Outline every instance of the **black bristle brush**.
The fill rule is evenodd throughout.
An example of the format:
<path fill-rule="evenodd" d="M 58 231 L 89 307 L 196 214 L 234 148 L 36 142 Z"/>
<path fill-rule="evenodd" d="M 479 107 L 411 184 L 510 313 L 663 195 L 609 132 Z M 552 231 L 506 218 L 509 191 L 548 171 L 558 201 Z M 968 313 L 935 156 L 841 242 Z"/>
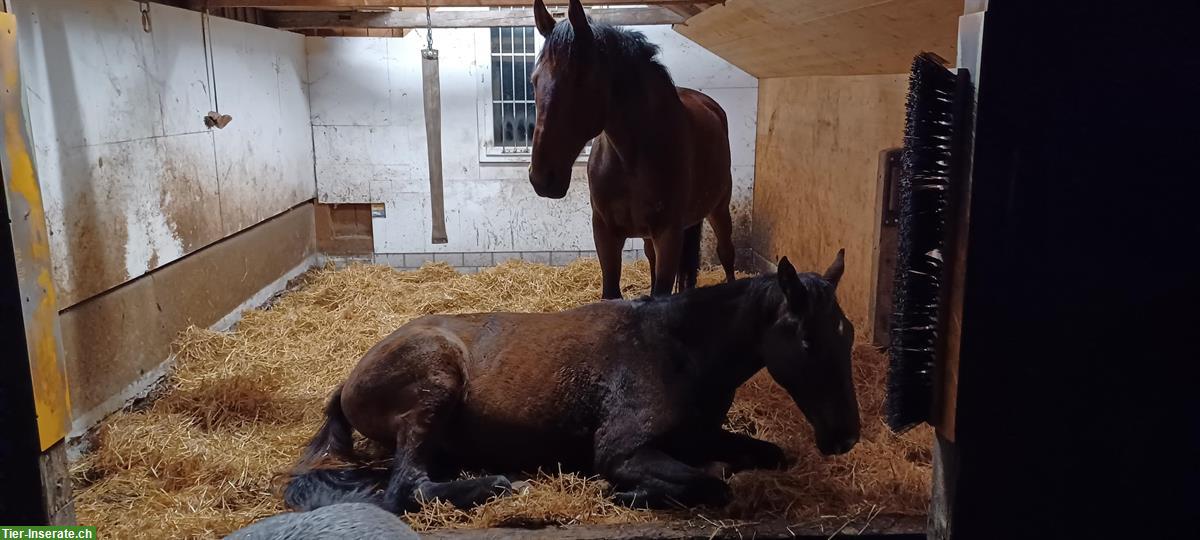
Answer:
<path fill-rule="evenodd" d="M 885 408 L 886 422 L 893 431 L 901 432 L 932 418 L 936 358 L 939 351 L 939 317 L 942 307 L 943 258 L 954 176 L 964 168 L 956 165 L 956 154 L 965 154 L 956 135 L 965 136 L 963 125 L 970 108 L 962 106 L 972 98 L 966 70 L 956 73 L 946 68 L 944 60 L 931 53 L 922 53 L 914 59 L 910 75 L 899 193 L 899 216 L 898 247 L 893 304 L 890 357 Z"/>

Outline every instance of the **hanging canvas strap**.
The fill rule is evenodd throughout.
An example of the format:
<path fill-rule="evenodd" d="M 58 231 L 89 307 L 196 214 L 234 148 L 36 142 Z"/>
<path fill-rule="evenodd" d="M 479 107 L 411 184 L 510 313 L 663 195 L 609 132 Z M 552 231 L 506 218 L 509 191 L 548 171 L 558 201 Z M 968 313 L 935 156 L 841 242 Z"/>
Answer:
<path fill-rule="evenodd" d="M 443 244 L 448 242 L 445 224 L 441 145 L 441 111 L 438 51 L 433 48 L 429 0 L 426 1 L 427 34 L 427 48 L 421 51 L 423 79 L 424 111 L 427 141 L 432 220 L 432 244 Z"/>

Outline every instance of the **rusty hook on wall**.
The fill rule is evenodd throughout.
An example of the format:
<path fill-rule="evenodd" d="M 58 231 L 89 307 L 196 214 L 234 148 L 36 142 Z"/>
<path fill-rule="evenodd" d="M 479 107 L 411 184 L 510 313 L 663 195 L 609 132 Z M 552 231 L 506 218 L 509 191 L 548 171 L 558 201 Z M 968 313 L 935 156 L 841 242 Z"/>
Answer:
<path fill-rule="evenodd" d="M 140 1 L 140 6 L 142 27 L 145 33 L 152 33 L 152 24 L 150 14 L 150 1 Z"/>

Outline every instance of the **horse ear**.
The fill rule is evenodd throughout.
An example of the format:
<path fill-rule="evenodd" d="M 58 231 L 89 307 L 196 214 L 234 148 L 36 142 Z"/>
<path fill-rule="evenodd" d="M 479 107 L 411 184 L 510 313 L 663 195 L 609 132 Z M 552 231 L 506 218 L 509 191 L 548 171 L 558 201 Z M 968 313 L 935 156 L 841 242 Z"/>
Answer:
<path fill-rule="evenodd" d="M 581 44 L 592 41 L 593 34 L 582 4 L 580 0 L 570 0 L 568 12 L 568 18 L 573 28 L 576 42 Z"/>
<path fill-rule="evenodd" d="M 806 291 L 799 279 L 795 269 L 785 255 L 780 261 L 777 266 L 777 278 L 780 286 L 784 293 L 788 303 L 796 307 L 804 306 L 806 302 Z"/>
<path fill-rule="evenodd" d="M 555 26 L 556 22 L 545 5 L 543 0 L 534 0 L 533 9 L 536 28 L 543 37 L 549 37 Z"/>
<path fill-rule="evenodd" d="M 844 256 L 845 251 L 843 247 L 838 252 L 833 262 L 825 272 L 823 278 L 834 286 L 835 290 L 836 289 L 845 269 Z"/>

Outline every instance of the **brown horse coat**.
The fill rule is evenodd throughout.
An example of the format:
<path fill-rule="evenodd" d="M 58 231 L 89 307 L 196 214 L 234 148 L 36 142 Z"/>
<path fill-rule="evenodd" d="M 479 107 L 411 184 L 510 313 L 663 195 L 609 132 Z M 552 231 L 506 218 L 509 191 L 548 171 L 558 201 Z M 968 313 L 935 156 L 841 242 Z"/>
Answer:
<path fill-rule="evenodd" d="M 512 471 L 551 464 L 563 460 L 588 467 L 596 412 L 604 395 L 593 386 L 610 377 L 617 366 L 612 359 L 639 357 L 631 326 L 632 302 L 592 304 L 562 313 L 501 313 L 422 317 L 394 332 L 370 350 L 350 375 L 341 392 L 342 407 L 350 423 L 368 438 L 391 444 L 401 429 L 435 429 L 425 424 L 437 419 L 447 436 L 439 449 L 472 466 Z M 421 401 L 447 400 L 424 418 L 379 416 L 380 405 L 395 411 L 416 410 Z M 665 375 L 651 358 L 628 376 L 659 379 Z M 603 332 L 565 333 L 564 328 L 606 328 Z"/>
<path fill-rule="evenodd" d="M 658 50 L 643 34 L 588 22 L 578 1 L 572 1 L 568 21 L 555 23 L 540 0 L 534 6 L 538 29 L 547 39 L 532 78 L 538 114 L 534 131 L 530 181 L 538 195 L 559 199 L 568 192 L 571 166 L 589 140 L 595 139 L 587 165 L 594 239 L 603 274 L 602 298 L 620 298 L 621 251 L 627 238 L 643 238 L 652 269 L 652 294 L 669 294 L 678 277 L 681 291 L 693 287 L 699 262 L 700 227 L 706 218 L 717 238 L 717 252 L 729 280 L 733 280 L 734 254 L 730 205 L 732 183 L 728 125 L 725 113 L 713 99 L 697 91 L 675 86 L 665 68 L 654 59 Z"/>

